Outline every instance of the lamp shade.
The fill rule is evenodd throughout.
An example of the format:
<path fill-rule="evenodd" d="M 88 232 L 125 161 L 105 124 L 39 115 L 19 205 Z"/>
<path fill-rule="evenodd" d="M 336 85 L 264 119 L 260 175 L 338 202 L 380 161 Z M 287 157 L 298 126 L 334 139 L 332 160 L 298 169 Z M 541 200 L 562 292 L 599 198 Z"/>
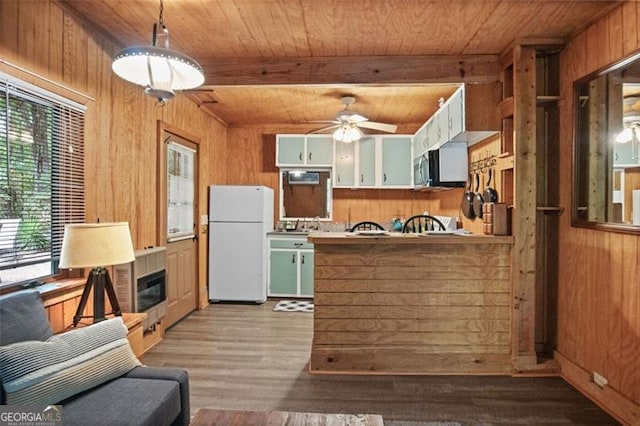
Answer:
<path fill-rule="evenodd" d="M 204 83 L 204 77 L 203 70 L 197 62 L 188 56 L 170 49 L 156 46 L 133 46 L 122 50 L 115 55 L 112 65 L 112 70 L 120 77 L 130 82 L 141 86 L 171 90 L 183 90 L 198 87 Z"/>
<path fill-rule="evenodd" d="M 66 224 L 63 240 L 59 268 L 67 268 L 96 267 L 121 264 L 133 261 L 135 257 L 128 222 L 118 222 L 116 223 L 76 224 Z"/>

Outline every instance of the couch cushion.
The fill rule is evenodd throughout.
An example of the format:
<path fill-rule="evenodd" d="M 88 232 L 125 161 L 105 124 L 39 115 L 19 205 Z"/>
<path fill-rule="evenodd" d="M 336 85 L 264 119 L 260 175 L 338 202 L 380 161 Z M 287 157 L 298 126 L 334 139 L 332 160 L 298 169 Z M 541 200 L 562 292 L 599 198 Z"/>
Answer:
<path fill-rule="evenodd" d="M 129 425 L 134 426 L 153 426 L 170 425 L 180 412 L 180 392 L 179 383 L 171 380 L 162 380 L 119 378 L 94 389 L 62 402 L 63 408 L 63 420 L 65 426 L 84 426 L 88 425 L 97 426 Z"/>
<path fill-rule="evenodd" d="M 6 403 L 11 404 L 32 404 L 50 405 L 83 391 L 120 376 L 140 364 L 132 351 L 127 338 L 127 329 L 121 318 L 117 317 L 90 326 L 50 337 L 46 342 L 32 341 L 19 342 L 0 347 L 0 375 L 6 394 Z"/>
<path fill-rule="evenodd" d="M 4 346 L 17 342 L 28 340 L 35 340 L 42 341 L 46 340 L 53 335 L 39 292 L 34 290 L 25 290 L 0 296 L 0 346 Z"/>

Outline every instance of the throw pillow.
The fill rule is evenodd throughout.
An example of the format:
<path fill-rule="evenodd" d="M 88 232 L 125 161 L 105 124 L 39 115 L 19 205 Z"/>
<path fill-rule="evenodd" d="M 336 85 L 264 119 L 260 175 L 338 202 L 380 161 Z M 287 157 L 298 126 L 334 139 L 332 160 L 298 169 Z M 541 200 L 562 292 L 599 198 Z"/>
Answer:
<path fill-rule="evenodd" d="M 6 400 L 7 404 L 41 405 L 51 405 L 122 375 L 141 364 L 132 352 L 127 337 L 127 329 L 120 316 L 84 328 L 76 329 L 63 334 L 53 336 L 43 342 L 35 341 L 26 341 L 0 347 L 0 377 L 7 395 Z"/>
<path fill-rule="evenodd" d="M 46 312 L 38 290 L 24 290 L 0 296 L 0 346 L 27 340 L 33 340 L 44 341 L 53 335 Z"/>

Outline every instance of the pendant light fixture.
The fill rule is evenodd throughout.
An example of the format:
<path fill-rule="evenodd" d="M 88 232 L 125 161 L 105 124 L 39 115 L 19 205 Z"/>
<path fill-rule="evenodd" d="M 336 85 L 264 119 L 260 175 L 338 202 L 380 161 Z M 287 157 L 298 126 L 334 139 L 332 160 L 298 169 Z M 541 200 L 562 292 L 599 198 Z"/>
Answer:
<path fill-rule="evenodd" d="M 175 90 L 182 90 L 196 88 L 204 83 L 204 75 L 201 66 L 192 58 L 169 48 L 169 32 L 163 20 L 163 0 L 160 0 L 159 21 L 153 24 L 152 46 L 131 46 L 120 51 L 113 57 L 112 69 L 118 76 L 132 83 L 145 87 L 145 93 L 157 99 L 162 103 L 175 97 Z M 159 38 L 164 38 L 164 47 L 158 46 Z"/>

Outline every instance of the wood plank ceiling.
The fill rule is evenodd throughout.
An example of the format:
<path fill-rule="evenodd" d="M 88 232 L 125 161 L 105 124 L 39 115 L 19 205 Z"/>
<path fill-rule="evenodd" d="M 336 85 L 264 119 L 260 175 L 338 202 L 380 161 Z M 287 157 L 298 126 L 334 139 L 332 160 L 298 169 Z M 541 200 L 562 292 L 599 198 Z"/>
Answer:
<path fill-rule="evenodd" d="M 356 95 L 356 103 L 352 109 L 372 120 L 400 124 L 422 124 L 437 108 L 439 98 L 448 96 L 456 89 L 454 83 L 497 80 L 498 76 L 498 57 L 515 39 L 528 38 L 567 40 L 622 1 L 538 0 L 361 0 L 164 0 L 164 20 L 170 31 L 172 48 L 191 56 L 203 66 L 206 76 L 205 87 L 187 94 L 203 108 L 231 126 L 262 124 L 293 124 L 332 119 L 341 108 L 340 95 Z M 58 0 L 121 47 L 150 44 L 152 24 L 158 20 L 160 0 L 100 0 L 84 1 Z"/>

